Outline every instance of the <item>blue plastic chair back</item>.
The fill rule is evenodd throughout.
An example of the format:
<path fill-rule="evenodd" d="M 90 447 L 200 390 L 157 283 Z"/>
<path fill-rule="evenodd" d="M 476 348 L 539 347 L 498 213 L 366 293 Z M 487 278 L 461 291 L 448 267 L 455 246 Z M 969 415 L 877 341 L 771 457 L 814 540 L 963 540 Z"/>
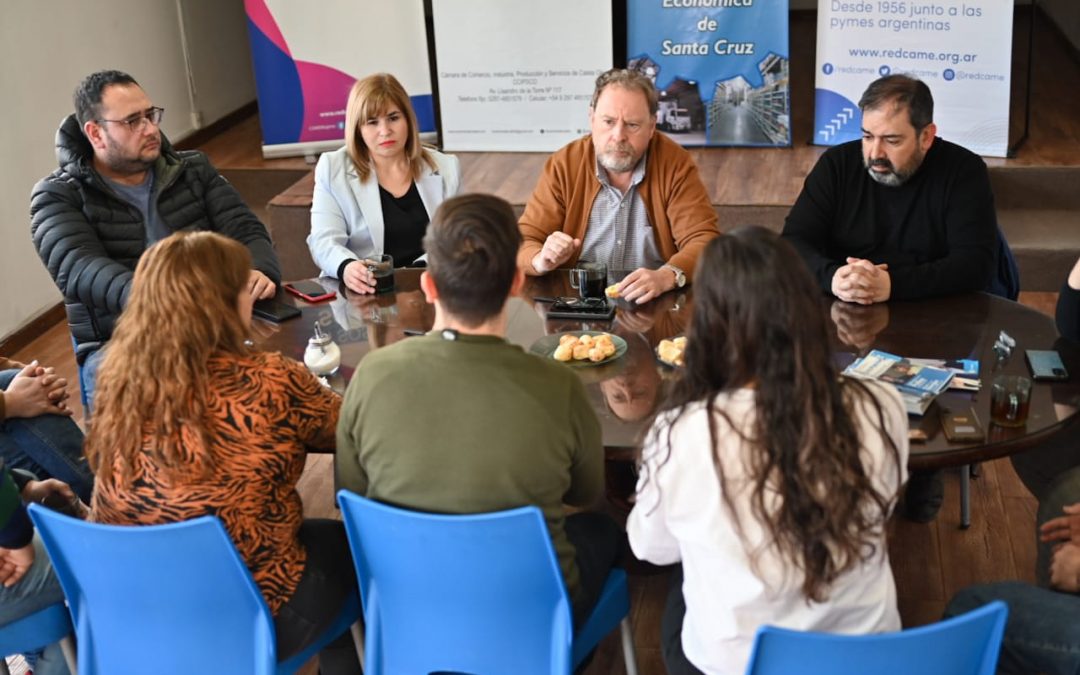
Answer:
<path fill-rule="evenodd" d="M 398 509 L 340 490 L 338 497 L 358 575 L 364 609 L 366 638 L 365 672 L 369 674 L 450 672 L 483 675 L 494 673 L 569 673 L 573 630 L 571 606 L 543 516 L 538 508 L 531 506 L 496 513 L 469 515 L 438 515 Z"/>
<path fill-rule="evenodd" d="M 67 606 L 62 602 L 58 602 L 29 615 L 0 627 L 0 657 L 37 650 L 59 641 L 74 632 Z"/>
<path fill-rule="evenodd" d="M 276 673 L 275 636 L 271 615 L 257 587 L 220 521 L 211 515 L 173 524 L 150 526 L 116 526 L 83 522 L 32 504 L 29 511 L 50 556 L 69 605 L 75 627 L 80 675 L 111 675 L 122 673 L 186 674 L 207 668 L 216 672 L 260 675 Z"/>
<path fill-rule="evenodd" d="M 852 636 L 794 631 L 768 626 L 758 629 L 746 675 L 775 675 L 797 673 L 801 675 L 860 675 L 868 672 L 878 675 L 994 675 L 1008 612 L 1007 605 L 999 600 L 968 613 L 938 623 L 894 633 Z"/>

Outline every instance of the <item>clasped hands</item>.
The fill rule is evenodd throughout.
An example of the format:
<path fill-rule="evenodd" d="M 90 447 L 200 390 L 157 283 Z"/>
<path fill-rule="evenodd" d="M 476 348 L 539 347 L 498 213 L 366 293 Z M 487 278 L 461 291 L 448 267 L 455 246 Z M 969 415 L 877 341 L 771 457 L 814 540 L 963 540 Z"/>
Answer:
<path fill-rule="evenodd" d="M 865 305 L 887 301 L 891 295 L 891 281 L 887 264 L 875 264 L 868 260 L 848 256 L 845 264 L 834 273 L 831 286 L 832 293 L 841 300 Z"/>
<path fill-rule="evenodd" d="M 650 270 L 645 268 L 639 268 L 626 276 L 618 285 L 619 297 L 629 302 L 643 304 L 676 287 L 675 273 L 669 269 Z M 582 241 L 558 230 L 547 237 L 541 250 L 532 259 L 532 265 L 538 274 L 546 274 L 568 261 L 581 247 Z"/>
<path fill-rule="evenodd" d="M 66 401 L 69 396 L 66 379 L 55 374 L 54 367 L 41 367 L 36 359 L 19 371 L 12 380 L 3 394 L 5 406 L 5 415 L 9 418 L 30 418 L 48 414 L 64 415 L 69 416 L 73 414 Z"/>
<path fill-rule="evenodd" d="M 1052 586 L 1059 590 L 1069 592 L 1080 592 L 1080 502 L 1063 507 L 1064 515 L 1049 520 L 1040 527 L 1040 541 L 1044 543 L 1055 543 L 1050 565 L 1050 581 Z"/>

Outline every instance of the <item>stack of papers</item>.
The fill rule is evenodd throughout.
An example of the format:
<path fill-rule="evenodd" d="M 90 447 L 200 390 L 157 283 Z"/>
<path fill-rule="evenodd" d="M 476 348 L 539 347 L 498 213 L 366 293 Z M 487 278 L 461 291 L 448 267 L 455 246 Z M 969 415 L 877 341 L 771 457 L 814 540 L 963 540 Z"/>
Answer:
<path fill-rule="evenodd" d="M 924 361 L 918 362 L 878 350 L 874 350 L 867 355 L 855 361 L 843 371 L 844 375 L 863 379 L 884 381 L 893 385 L 901 395 L 908 413 L 914 415 L 922 415 L 941 392 L 948 388 L 954 376 L 954 370 L 947 368 L 929 365 Z"/>

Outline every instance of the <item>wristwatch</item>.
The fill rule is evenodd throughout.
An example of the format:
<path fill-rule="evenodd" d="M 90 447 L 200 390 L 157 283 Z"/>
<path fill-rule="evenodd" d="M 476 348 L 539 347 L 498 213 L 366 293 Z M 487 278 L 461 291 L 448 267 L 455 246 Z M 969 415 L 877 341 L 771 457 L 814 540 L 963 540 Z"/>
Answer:
<path fill-rule="evenodd" d="M 686 285 L 687 281 L 685 274 L 680 268 L 670 264 L 664 264 L 660 269 L 667 269 L 673 272 L 675 276 L 675 288 L 682 288 Z"/>

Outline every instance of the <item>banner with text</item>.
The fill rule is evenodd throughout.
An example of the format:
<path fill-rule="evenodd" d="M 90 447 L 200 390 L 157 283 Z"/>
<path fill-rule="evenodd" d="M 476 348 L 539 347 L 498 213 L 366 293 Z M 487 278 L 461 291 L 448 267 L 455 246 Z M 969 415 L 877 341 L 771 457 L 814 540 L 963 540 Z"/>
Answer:
<path fill-rule="evenodd" d="M 857 103 L 866 87 L 876 78 L 892 73 L 908 73 L 926 82 L 934 96 L 934 120 L 938 128 L 938 135 L 982 155 L 1005 157 L 1008 147 L 1013 3 L 1000 0 L 819 0 L 814 142 L 826 146 L 861 138 L 861 115 Z"/>
<path fill-rule="evenodd" d="M 659 91 L 658 127 L 683 145 L 718 145 L 767 146 L 790 145 L 789 44 L 788 2 L 784 0 L 646 0 L 636 0 L 627 6 L 628 34 L 627 38 L 628 66 L 650 76 Z"/>
<path fill-rule="evenodd" d="M 322 0 L 316 4 L 290 0 L 245 0 L 257 90 L 264 156 L 269 157 L 310 154 L 339 147 L 344 143 L 345 111 L 349 90 L 357 79 L 376 72 L 392 72 L 409 94 L 422 131 L 435 131 L 431 80 L 422 0 L 386 2 L 379 0 Z"/>
<path fill-rule="evenodd" d="M 588 108 L 597 75 L 612 67 L 611 0 L 548 0 L 539 3 L 498 0 L 432 0 L 441 129 L 444 148 L 450 151 L 552 151 L 588 132 Z"/>

